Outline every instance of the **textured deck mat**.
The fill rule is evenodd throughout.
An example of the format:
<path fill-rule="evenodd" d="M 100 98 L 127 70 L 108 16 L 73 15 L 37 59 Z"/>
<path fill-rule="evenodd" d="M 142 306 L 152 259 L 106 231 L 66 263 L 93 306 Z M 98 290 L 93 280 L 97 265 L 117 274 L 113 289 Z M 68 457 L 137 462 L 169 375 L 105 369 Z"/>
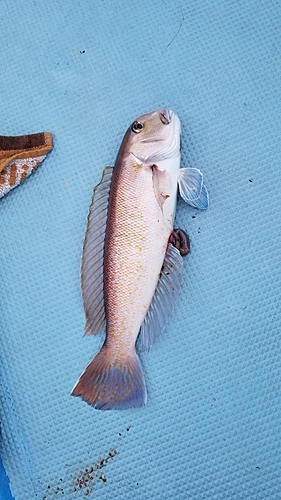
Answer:
<path fill-rule="evenodd" d="M 281 180 L 280 99 L 281 90 L 280 41 L 281 6 L 279 0 L 139 1 L 21 1 L 1 2 L 0 32 L 1 48 L 1 134 L 18 135 L 50 129 L 54 137 L 54 148 L 38 170 L 0 202 L 1 392 L 1 454 L 15 500 L 68 498 L 169 499 L 211 499 L 272 500 L 281 498 L 281 459 L 280 425 L 281 385 L 280 326 L 281 228 L 280 205 Z M 99 181 L 104 166 L 113 164 L 120 141 L 129 123 L 138 115 L 164 105 L 174 109 L 183 123 L 183 165 L 202 169 L 210 195 L 210 210 L 201 213 L 179 201 L 176 224 L 190 233 L 191 253 L 185 260 L 184 282 L 177 305 L 163 335 L 149 353 L 140 353 L 148 388 L 148 407 L 120 412 L 98 412 L 69 394 L 78 376 L 102 344 L 102 337 L 83 338 L 84 322 L 79 275 L 82 244 L 93 186 Z"/>

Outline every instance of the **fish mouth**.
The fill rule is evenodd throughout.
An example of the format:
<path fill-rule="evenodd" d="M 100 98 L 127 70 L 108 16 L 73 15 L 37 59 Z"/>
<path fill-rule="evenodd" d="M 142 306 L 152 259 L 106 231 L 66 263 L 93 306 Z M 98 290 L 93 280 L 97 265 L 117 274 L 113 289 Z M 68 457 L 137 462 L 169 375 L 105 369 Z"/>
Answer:
<path fill-rule="evenodd" d="M 148 143 L 163 142 L 165 141 L 165 139 L 157 138 L 153 138 L 153 137 L 149 139 L 144 139 L 139 142 L 144 143 Z"/>
<path fill-rule="evenodd" d="M 172 119 L 173 111 L 166 108 L 165 108 L 160 111 L 160 119 L 163 124 L 166 125 L 170 124 Z"/>

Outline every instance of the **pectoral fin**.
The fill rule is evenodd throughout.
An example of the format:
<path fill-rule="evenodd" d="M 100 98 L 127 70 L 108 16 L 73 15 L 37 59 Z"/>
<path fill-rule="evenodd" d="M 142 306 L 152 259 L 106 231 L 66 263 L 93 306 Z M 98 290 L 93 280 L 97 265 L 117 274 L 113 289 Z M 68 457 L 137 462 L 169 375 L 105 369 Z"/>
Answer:
<path fill-rule="evenodd" d="M 203 175 L 200 170 L 193 168 L 183 168 L 179 170 L 178 181 L 179 191 L 182 198 L 190 205 L 196 208 L 201 209 L 207 209 L 209 205 L 209 199 L 207 190 L 203 183 Z"/>
<path fill-rule="evenodd" d="M 189 204 L 189 205 L 202 210 L 206 210 L 208 208 L 209 204 L 209 197 L 207 189 L 203 183 L 201 193 L 198 199 L 194 200 L 190 200 L 186 202 Z"/>
<path fill-rule="evenodd" d="M 169 198 L 171 194 L 172 189 L 171 182 L 169 175 L 165 170 L 163 171 L 158 168 L 157 165 L 152 165 L 153 185 L 154 193 L 157 201 L 162 211 L 163 210 L 163 206 L 167 198 Z"/>
<path fill-rule="evenodd" d="M 203 181 L 203 174 L 198 169 L 194 168 L 179 168 L 178 181 L 180 194 L 185 201 L 188 202 L 195 199 L 199 198 L 202 189 Z"/>
<path fill-rule="evenodd" d="M 94 189 L 92 201 L 88 218 L 88 223 L 84 242 L 81 273 L 81 279 L 82 295 L 86 318 L 85 334 L 97 334 L 101 332 L 105 325 L 104 294 L 104 282 L 103 278 L 104 274 L 103 264 L 104 256 L 104 247 L 110 189 L 113 167 L 105 167 L 101 181 Z"/>
<path fill-rule="evenodd" d="M 142 345 L 146 350 L 150 349 L 160 335 L 166 324 L 169 316 L 173 310 L 175 301 L 177 297 L 182 279 L 183 265 L 183 259 L 178 249 L 173 244 L 169 243 L 161 272 L 152 302 L 146 316 L 140 329 L 139 338 Z"/>

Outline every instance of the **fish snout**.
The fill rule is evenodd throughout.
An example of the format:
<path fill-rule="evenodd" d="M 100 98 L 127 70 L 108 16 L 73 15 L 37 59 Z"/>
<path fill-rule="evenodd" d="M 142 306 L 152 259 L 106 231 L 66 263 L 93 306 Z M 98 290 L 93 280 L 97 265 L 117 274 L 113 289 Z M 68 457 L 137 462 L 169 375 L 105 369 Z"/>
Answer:
<path fill-rule="evenodd" d="M 173 112 L 172 110 L 167 110 L 169 109 L 165 108 L 160 111 L 160 119 L 163 124 L 167 125 L 171 123 Z"/>

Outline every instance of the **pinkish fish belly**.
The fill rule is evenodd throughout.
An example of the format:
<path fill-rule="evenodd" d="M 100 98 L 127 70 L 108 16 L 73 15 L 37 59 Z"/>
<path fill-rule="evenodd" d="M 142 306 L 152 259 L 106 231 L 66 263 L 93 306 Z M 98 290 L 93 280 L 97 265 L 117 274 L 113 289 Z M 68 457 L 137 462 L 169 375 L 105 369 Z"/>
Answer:
<path fill-rule="evenodd" d="M 116 348 L 116 355 L 125 355 L 133 349 L 139 330 L 152 300 L 159 277 L 165 254 L 168 240 L 172 227 L 172 222 L 165 221 L 162 210 L 156 199 L 153 187 L 152 170 L 139 165 L 127 167 L 123 165 L 112 180 L 112 187 L 108 218 L 105 249 L 105 303 L 107 327 L 106 343 L 111 350 Z"/>

